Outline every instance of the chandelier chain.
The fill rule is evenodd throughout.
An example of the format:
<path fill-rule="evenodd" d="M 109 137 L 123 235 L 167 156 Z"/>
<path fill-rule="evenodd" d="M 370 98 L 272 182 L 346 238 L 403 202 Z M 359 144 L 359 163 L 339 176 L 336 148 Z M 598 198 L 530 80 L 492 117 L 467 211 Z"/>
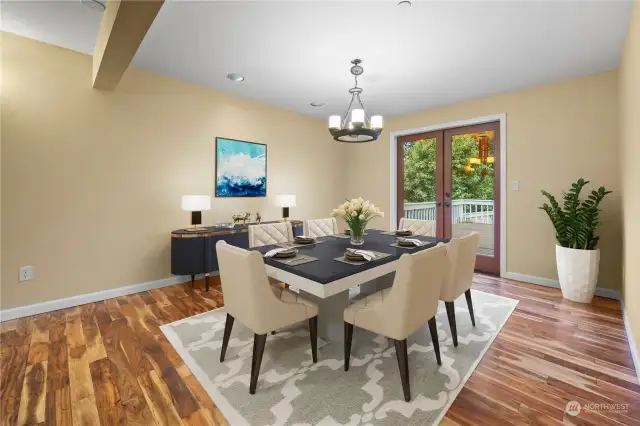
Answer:
<path fill-rule="evenodd" d="M 361 101 L 360 96 L 359 94 L 355 95 L 357 96 L 358 100 L 363 111 L 364 111 L 365 117 L 368 120 L 370 120 L 370 116 L 367 114 L 366 109 L 364 106 L 363 102 Z"/>
<path fill-rule="evenodd" d="M 352 98 L 346 111 L 344 118 L 342 122 L 342 127 L 345 128 L 349 119 L 349 113 L 351 110 L 351 108 L 355 98 L 355 95 L 352 95 Z"/>
<path fill-rule="evenodd" d="M 365 119 L 370 120 L 369 116 L 366 112 L 366 110 L 362 101 L 359 94 L 361 92 L 353 91 L 353 89 L 360 89 L 358 86 L 358 75 L 354 73 L 355 86 L 349 91 L 352 91 L 352 98 L 349 104 L 343 119 L 342 122 L 342 128 L 346 127 L 350 116 L 349 114 L 352 109 L 353 104 L 356 99 L 360 105 L 361 109 L 365 112 Z"/>

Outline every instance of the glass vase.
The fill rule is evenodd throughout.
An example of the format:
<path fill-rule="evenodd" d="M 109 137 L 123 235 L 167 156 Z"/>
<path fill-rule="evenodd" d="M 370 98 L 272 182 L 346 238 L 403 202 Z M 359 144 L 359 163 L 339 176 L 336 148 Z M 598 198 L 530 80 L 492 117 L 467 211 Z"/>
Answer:
<path fill-rule="evenodd" d="M 364 244 L 364 237 L 366 225 L 366 222 L 354 221 L 355 222 L 349 223 L 350 235 L 351 236 L 350 241 L 351 245 L 360 246 Z"/>

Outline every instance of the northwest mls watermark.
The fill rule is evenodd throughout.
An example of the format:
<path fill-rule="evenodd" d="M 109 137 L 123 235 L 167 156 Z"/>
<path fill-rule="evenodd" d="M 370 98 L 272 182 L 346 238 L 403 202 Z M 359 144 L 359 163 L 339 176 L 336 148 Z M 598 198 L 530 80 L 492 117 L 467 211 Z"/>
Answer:
<path fill-rule="evenodd" d="M 581 404 L 576 401 L 569 401 L 566 406 L 565 411 L 566 414 L 572 416 L 576 416 L 580 414 L 580 412 L 588 412 L 611 413 L 628 413 L 630 409 L 630 404 L 626 403 L 587 403 Z"/>

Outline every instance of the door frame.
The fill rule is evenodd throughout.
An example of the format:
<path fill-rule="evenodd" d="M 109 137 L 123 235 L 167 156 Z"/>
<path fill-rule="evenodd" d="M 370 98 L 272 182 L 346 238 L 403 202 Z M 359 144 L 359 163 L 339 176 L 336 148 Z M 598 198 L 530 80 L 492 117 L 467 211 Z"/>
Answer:
<path fill-rule="evenodd" d="M 395 198 L 404 198 L 404 162 L 400 152 L 404 150 L 404 143 L 427 139 L 435 139 L 436 143 L 436 152 L 444 152 L 443 146 L 444 144 L 444 135 L 442 131 L 433 131 L 431 132 L 414 134 L 397 137 L 397 162 L 396 167 L 397 173 L 396 178 L 397 186 L 397 190 L 396 194 L 403 196 Z M 436 173 L 436 218 L 440 217 L 444 217 L 444 174 L 440 173 Z M 445 228 L 444 221 L 436 221 L 436 238 L 445 238 L 444 232 Z M 444 156 L 436 154 L 436 171 L 441 170 L 444 164 Z M 396 203 L 396 216 L 400 218 L 403 214 L 403 205 Z"/>
<path fill-rule="evenodd" d="M 398 138 L 409 135 L 427 133 L 450 128 L 467 126 L 497 121 L 500 123 L 500 165 L 499 169 L 500 189 L 499 193 L 500 233 L 500 276 L 504 277 L 507 272 L 506 268 L 507 256 L 507 176 L 507 143 L 506 113 L 492 115 L 439 124 L 418 128 L 395 131 L 390 134 L 389 148 L 390 160 L 389 215 L 389 230 L 397 229 L 398 217 L 397 195 L 398 191 Z"/>
<path fill-rule="evenodd" d="M 473 133 L 479 133 L 488 129 L 495 131 L 494 144 L 495 150 L 500 153 L 501 140 L 499 122 L 495 121 L 489 123 L 485 123 L 453 128 L 444 130 L 444 163 L 451 164 L 452 160 L 453 137 L 457 135 L 461 135 Z M 495 173 L 495 170 L 500 170 L 502 159 L 500 154 L 495 156 L 494 171 L 494 222 L 493 230 L 495 251 L 501 255 L 500 226 L 494 226 L 501 223 L 501 197 L 495 197 L 495 194 L 500 192 L 501 184 L 501 173 Z M 500 258 L 485 256 L 478 253 L 476 258 L 475 269 L 478 271 L 483 271 L 493 273 L 500 270 Z M 445 172 L 444 183 L 445 197 L 447 192 L 452 196 L 452 171 Z M 452 221 L 451 210 L 444 217 L 444 229 L 453 232 L 453 226 Z M 445 238 L 452 238 L 451 234 L 445 233 Z"/>

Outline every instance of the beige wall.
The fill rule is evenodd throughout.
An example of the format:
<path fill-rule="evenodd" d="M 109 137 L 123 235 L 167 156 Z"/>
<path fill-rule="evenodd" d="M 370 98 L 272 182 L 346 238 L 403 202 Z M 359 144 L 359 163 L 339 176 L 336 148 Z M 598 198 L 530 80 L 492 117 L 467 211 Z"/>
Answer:
<path fill-rule="evenodd" d="M 0 305 L 1 307 L 2 295 L 3 291 L 2 284 L 2 243 L 1 245 L 2 237 L 2 110 L 4 107 L 3 75 L 2 57 L 3 57 L 2 51 L 3 47 L 2 38 L 4 33 L 0 30 Z"/>
<path fill-rule="evenodd" d="M 389 209 L 389 138 L 390 132 L 427 126 L 502 113 L 507 113 L 507 181 L 519 180 L 520 190 L 507 192 L 507 271 L 557 280 L 555 261 L 555 234 L 549 219 L 537 207 L 545 201 L 539 190 L 543 189 L 558 195 L 580 176 L 615 192 L 608 196 L 603 206 L 602 225 L 600 229 L 602 258 L 599 286 L 620 290 L 621 276 L 621 196 L 618 172 L 617 72 L 613 71 L 550 85 L 490 97 L 404 116 L 388 119 L 380 142 L 347 148 L 349 156 L 360 159 L 349 166 L 349 196 L 362 196 Z"/>
<path fill-rule="evenodd" d="M 324 217 L 344 198 L 341 147 L 328 136 L 325 122 L 140 70 L 129 69 L 115 92 L 103 92 L 91 89 L 92 57 L 5 33 L 2 39 L 3 106 L 2 111 L 2 309 L 170 277 L 170 231 L 188 225 L 189 214 L 180 210 L 180 195 L 193 193 L 212 194 L 214 186 L 214 142 L 216 135 L 268 144 L 268 195 L 284 192 L 296 192 L 299 206 L 292 209 L 292 218 Z M 213 199 L 213 211 L 203 213 L 204 224 L 230 219 L 232 212 L 260 211 L 266 221 L 280 218 L 280 211 L 266 199 Z M 32 264 L 36 269 L 36 280 L 18 283 L 18 267 Z"/>
<path fill-rule="evenodd" d="M 623 189 L 623 204 L 624 226 L 623 232 L 624 246 L 624 291 L 625 308 L 636 346 L 640 351 L 640 251 L 638 244 L 640 237 L 640 170 L 637 163 L 640 158 L 640 4 L 636 2 L 627 38 L 620 70 L 620 103 L 621 177 Z M 636 369 L 640 369 L 640 365 L 636 365 Z"/>
<path fill-rule="evenodd" d="M 292 216 L 300 218 L 323 216 L 346 195 L 367 197 L 389 213 L 389 132 L 506 112 L 507 116 L 507 181 L 519 180 L 520 191 L 508 191 L 507 268 L 510 272 L 555 279 L 554 234 L 550 222 L 537 207 L 544 201 L 539 192 L 543 188 L 557 195 L 580 175 L 615 191 L 604 203 L 601 245 L 602 253 L 600 286 L 619 290 L 621 279 L 621 196 L 618 147 L 618 75 L 615 71 L 389 119 L 380 141 L 360 146 L 338 145 L 328 137 L 324 120 L 317 120 L 136 69 L 128 70 L 115 93 L 91 90 L 91 57 L 2 32 L 2 224 L 2 309 L 169 277 L 169 231 L 186 225 L 189 215 L 179 209 L 180 196 L 187 193 L 213 193 L 214 138 L 219 135 L 269 144 L 269 193 L 296 192 L 299 206 L 292 210 Z M 214 210 L 204 213 L 204 223 L 227 220 L 234 211 L 261 211 L 266 219 L 276 219 L 280 212 L 265 199 L 214 199 Z M 24 265 L 35 265 L 37 280 L 24 283 L 17 282 L 18 267 Z M 626 63 L 638 63 L 627 45 Z M 343 173 L 346 158 L 359 158 Z M 387 228 L 388 220 L 380 220 L 373 225 Z M 625 180 L 635 170 L 626 168 Z"/>

